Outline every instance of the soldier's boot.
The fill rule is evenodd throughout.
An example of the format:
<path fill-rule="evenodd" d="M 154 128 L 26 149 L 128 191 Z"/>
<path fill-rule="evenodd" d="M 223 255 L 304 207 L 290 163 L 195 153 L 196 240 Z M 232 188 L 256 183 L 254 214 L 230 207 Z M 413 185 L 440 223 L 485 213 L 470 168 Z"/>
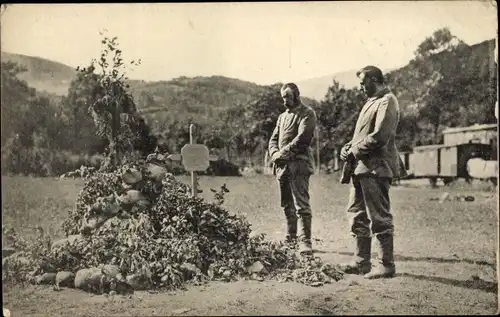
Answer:
<path fill-rule="evenodd" d="M 302 255 L 312 255 L 313 252 L 312 247 L 311 234 L 311 230 L 312 216 L 310 215 L 301 215 L 300 218 L 300 225 L 299 248 L 299 253 Z"/>
<path fill-rule="evenodd" d="M 352 274 L 363 275 L 371 271 L 371 249 L 372 239 L 369 237 L 356 237 L 355 242 L 355 252 L 352 261 L 348 263 L 340 264 L 340 269 L 348 274 Z"/>
<path fill-rule="evenodd" d="M 364 277 L 368 279 L 389 278 L 395 276 L 396 270 L 394 261 L 393 242 L 393 234 L 377 234 L 378 256 L 377 264 L 372 271 L 364 276 Z"/>
<path fill-rule="evenodd" d="M 295 248 L 297 243 L 297 221 L 298 223 L 297 217 L 287 217 L 287 233 L 285 243 L 287 244 L 291 247 Z"/>

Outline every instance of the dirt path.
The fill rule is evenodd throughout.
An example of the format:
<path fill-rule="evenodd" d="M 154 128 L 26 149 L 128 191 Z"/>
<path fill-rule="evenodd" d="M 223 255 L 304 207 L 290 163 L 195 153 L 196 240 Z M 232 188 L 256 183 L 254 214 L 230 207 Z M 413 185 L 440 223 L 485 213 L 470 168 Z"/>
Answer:
<path fill-rule="evenodd" d="M 157 316 L 180 315 L 301 315 L 375 314 L 493 314 L 497 312 L 497 292 L 496 273 L 491 263 L 471 263 L 458 259 L 443 259 L 439 261 L 424 258 L 398 257 L 398 275 L 392 279 L 368 281 L 359 276 L 347 275 L 343 281 L 317 288 L 294 283 L 243 281 L 229 283 L 214 282 L 201 286 L 189 286 L 184 290 L 154 294 L 146 292 L 137 292 L 129 298 L 125 296 L 108 297 L 101 295 L 92 295 L 76 290 L 68 289 L 56 293 L 51 287 L 41 286 L 32 286 L 25 288 L 4 289 L 4 306 L 12 310 L 15 316 L 40 316 L 45 309 L 44 316 Z M 321 256 L 326 260 L 344 261 L 349 256 L 332 252 L 324 251 Z"/>

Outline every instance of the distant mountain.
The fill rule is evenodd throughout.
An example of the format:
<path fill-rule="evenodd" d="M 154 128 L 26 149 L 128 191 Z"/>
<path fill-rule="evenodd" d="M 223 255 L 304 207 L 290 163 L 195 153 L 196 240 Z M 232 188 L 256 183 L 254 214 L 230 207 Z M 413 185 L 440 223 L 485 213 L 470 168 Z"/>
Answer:
<path fill-rule="evenodd" d="M 11 53 L 5 52 L 1 52 L 1 61 L 12 61 L 25 66 L 27 68 L 27 72 L 21 74 L 19 77 L 38 90 L 58 95 L 66 95 L 70 84 L 76 74 L 76 70 L 72 67 L 58 62 L 39 57 Z M 196 85 L 206 85 L 208 78 L 214 80 L 224 88 L 228 88 L 233 85 L 235 86 L 228 90 L 230 94 L 245 87 L 254 92 L 262 86 L 244 80 L 226 78 L 226 81 L 222 80 L 223 76 L 214 76 L 210 77 L 198 77 L 190 78 L 182 77 L 168 81 L 163 81 L 149 82 L 138 80 L 131 80 L 131 84 L 133 88 L 135 96 L 145 90 L 149 90 L 154 91 L 158 94 L 165 95 L 175 93 L 179 91 L 178 86 L 189 86 L 194 89 Z M 355 75 L 355 70 L 351 70 L 325 76 L 299 81 L 298 84 L 301 90 L 303 96 L 318 100 L 322 99 L 326 93 L 327 89 L 331 84 L 334 78 L 347 88 L 355 87 L 359 82 Z M 160 88 L 166 85 L 170 86 L 166 89 Z M 208 86 L 215 88 L 212 84 Z M 193 82 L 188 84 L 188 80 Z"/>
<path fill-rule="evenodd" d="M 350 70 L 328 75 L 307 79 L 306 80 L 298 81 L 297 84 L 302 94 L 300 95 L 315 99 L 319 101 L 323 99 L 328 89 L 332 84 L 334 79 L 346 88 L 352 88 L 358 85 L 359 81 L 356 75 L 356 70 Z"/>
<path fill-rule="evenodd" d="M 297 84 L 301 91 L 301 95 L 321 101 L 325 96 L 328 89 L 332 84 L 334 79 L 342 86 L 347 89 L 350 89 L 355 87 L 359 87 L 359 79 L 356 75 L 357 69 L 345 71 L 329 75 L 322 76 L 300 81 Z M 383 73 L 389 73 L 395 69 L 382 69 Z"/>
<path fill-rule="evenodd" d="M 153 121 L 163 122 L 166 116 L 181 119 L 192 117 L 198 120 L 210 120 L 228 109 L 245 104 L 257 98 L 259 94 L 265 92 L 265 86 L 238 79 L 219 76 L 203 77 L 199 76 L 190 78 L 184 76 L 170 80 L 149 82 L 141 80 L 129 80 L 131 92 L 140 110 L 144 110 Z M 26 67 L 27 71 L 18 76 L 27 82 L 29 86 L 36 88 L 39 94 L 66 95 L 70 84 L 76 75 L 76 70 L 64 64 L 38 57 L 2 52 L 1 61 L 12 61 Z M 314 102 L 306 97 L 303 102 L 309 103 Z"/>
<path fill-rule="evenodd" d="M 5 52 L 1 52 L 1 62 L 11 61 L 27 67 L 27 71 L 19 75 L 19 78 L 24 80 L 32 87 L 37 89 L 37 90 L 59 95 L 66 95 L 70 83 L 76 75 L 76 69 L 61 63 L 38 57 L 16 54 Z"/>

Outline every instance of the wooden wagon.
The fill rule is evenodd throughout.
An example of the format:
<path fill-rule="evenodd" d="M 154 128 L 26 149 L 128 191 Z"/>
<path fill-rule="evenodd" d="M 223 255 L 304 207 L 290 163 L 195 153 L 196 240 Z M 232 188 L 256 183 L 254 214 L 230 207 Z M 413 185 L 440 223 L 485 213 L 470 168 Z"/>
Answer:
<path fill-rule="evenodd" d="M 442 180 L 445 185 L 459 178 L 464 178 L 468 183 L 471 179 L 467 169 L 467 164 L 470 159 L 476 158 L 480 158 L 484 160 L 491 160 L 494 156 L 493 149 L 489 144 L 473 143 L 464 143 L 466 144 L 445 145 L 441 144 L 437 145 L 433 145 L 421 146 L 413 148 L 413 152 L 405 155 L 406 166 L 412 178 L 428 178 L 431 184 L 435 186 L 438 179 Z"/>

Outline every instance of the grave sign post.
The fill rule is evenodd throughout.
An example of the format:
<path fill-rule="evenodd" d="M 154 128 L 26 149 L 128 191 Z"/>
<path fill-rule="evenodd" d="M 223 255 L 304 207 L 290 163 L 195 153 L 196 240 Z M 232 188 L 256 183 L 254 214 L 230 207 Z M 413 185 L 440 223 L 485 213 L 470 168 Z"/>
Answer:
<path fill-rule="evenodd" d="M 189 128 L 190 143 L 183 146 L 181 150 L 181 154 L 172 154 L 167 157 L 174 161 L 181 161 L 183 165 L 186 170 L 191 172 L 191 180 L 192 196 L 194 197 L 198 194 L 197 183 L 197 178 L 196 171 L 205 171 L 210 165 L 210 161 L 217 161 L 218 157 L 214 155 L 209 155 L 209 149 L 205 145 L 201 144 L 196 144 L 194 137 L 194 126 L 192 123 Z"/>

